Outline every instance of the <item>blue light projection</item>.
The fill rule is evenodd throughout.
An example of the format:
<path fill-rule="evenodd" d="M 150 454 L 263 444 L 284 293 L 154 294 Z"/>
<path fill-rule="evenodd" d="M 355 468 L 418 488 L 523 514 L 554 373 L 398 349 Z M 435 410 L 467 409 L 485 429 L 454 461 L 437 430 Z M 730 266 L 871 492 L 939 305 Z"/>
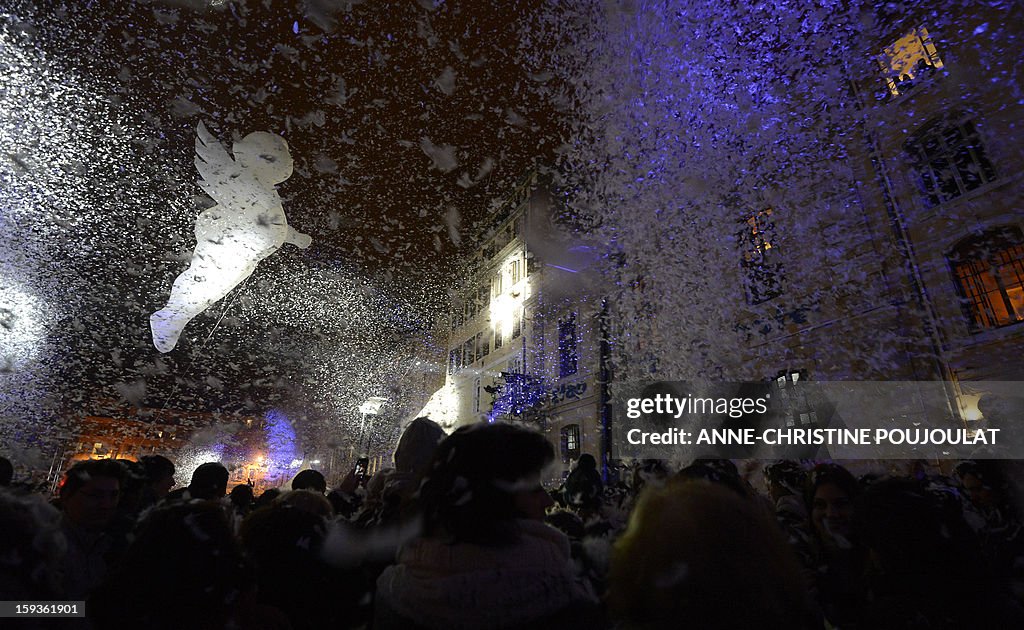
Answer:
<path fill-rule="evenodd" d="M 291 463 L 296 459 L 296 435 L 291 422 L 283 411 L 272 409 L 265 414 L 265 430 L 267 450 L 268 473 L 272 478 L 279 475 L 283 476 L 290 468 Z"/>

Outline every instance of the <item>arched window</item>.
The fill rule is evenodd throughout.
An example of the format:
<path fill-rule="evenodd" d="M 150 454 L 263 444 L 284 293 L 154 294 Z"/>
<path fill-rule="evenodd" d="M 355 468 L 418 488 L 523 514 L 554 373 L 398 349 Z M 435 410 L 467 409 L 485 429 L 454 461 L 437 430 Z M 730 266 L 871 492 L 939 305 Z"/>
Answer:
<path fill-rule="evenodd" d="M 1024 320 L 1024 238 L 1020 228 L 1012 226 L 998 228 L 963 240 L 950 252 L 948 258 L 959 289 L 965 311 L 969 316 L 972 330 L 981 330 L 1014 324 Z"/>
<path fill-rule="evenodd" d="M 561 428 L 560 433 L 560 449 L 563 462 L 567 463 L 572 460 L 578 458 L 580 454 L 580 426 L 577 424 L 570 424 Z"/>
<path fill-rule="evenodd" d="M 947 202 L 996 179 L 995 170 L 987 157 L 974 122 L 964 117 L 936 121 L 928 125 L 906 143 L 905 148 L 917 172 L 919 185 L 926 204 L 931 207 Z"/>

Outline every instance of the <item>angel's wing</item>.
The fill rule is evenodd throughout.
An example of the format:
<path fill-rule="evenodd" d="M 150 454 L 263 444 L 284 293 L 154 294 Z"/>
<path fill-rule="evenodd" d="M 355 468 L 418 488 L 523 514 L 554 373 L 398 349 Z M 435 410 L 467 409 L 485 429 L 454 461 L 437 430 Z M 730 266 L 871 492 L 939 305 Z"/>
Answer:
<path fill-rule="evenodd" d="M 200 175 L 199 186 L 219 204 L 228 208 L 237 207 L 241 204 L 248 205 L 261 202 L 272 203 L 273 192 L 250 176 L 229 154 L 223 146 L 207 129 L 201 121 L 197 127 L 197 135 L 195 143 L 195 165 Z"/>

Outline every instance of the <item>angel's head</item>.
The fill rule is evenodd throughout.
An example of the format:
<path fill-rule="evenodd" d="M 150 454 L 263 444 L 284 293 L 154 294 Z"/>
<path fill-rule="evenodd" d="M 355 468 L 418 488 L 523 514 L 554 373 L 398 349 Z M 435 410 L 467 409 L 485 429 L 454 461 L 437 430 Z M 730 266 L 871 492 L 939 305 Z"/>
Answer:
<path fill-rule="evenodd" d="M 290 155 L 287 143 L 283 138 L 268 132 L 255 132 L 249 134 L 233 145 L 233 154 L 242 167 L 249 171 L 258 179 L 267 183 L 278 184 L 290 177 L 293 171 L 293 161 Z"/>

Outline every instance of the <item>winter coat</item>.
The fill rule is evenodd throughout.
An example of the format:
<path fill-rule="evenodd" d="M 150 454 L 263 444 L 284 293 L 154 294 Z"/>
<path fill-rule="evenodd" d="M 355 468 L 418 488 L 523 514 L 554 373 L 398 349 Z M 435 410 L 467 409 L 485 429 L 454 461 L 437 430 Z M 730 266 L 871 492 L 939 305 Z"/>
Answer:
<path fill-rule="evenodd" d="M 565 482 L 564 487 L 564 495 L 565 503 L 576 508 L 593 509 L 599 507 L 603 490 L 603 484 L 599 473 L 594 469 L 580 466 L 571 472 Z"/>
<path fill-rule="evenodd" d="M 570 545 L 565 535 L 541 522 L 520 520 L 521 538 L 510 546 L 491 547 L 465 543 L 449 544 L 434 538 L 418 538 L 400 551 L 397 564 L 386 569 L 378 579 L 373 626 L 376 630 L 408 628 L 471 630 L 527 627 L 575 627 L 594 621 L 597 601 L 573 573 L 570 561 Z"/>
<path fill-rule="evenodd" d="M 65 517 L 62 521 L 62 529 L 67 541 L 67 551 L 64 562 L 63 584 L 66 598 L 70 600 L 82 600 L 106 578 L 108 567 L 107 555 L 114 546 L 113 538 L 105 532 L 93 532 L 87 531 L 73 524 Z"/>

